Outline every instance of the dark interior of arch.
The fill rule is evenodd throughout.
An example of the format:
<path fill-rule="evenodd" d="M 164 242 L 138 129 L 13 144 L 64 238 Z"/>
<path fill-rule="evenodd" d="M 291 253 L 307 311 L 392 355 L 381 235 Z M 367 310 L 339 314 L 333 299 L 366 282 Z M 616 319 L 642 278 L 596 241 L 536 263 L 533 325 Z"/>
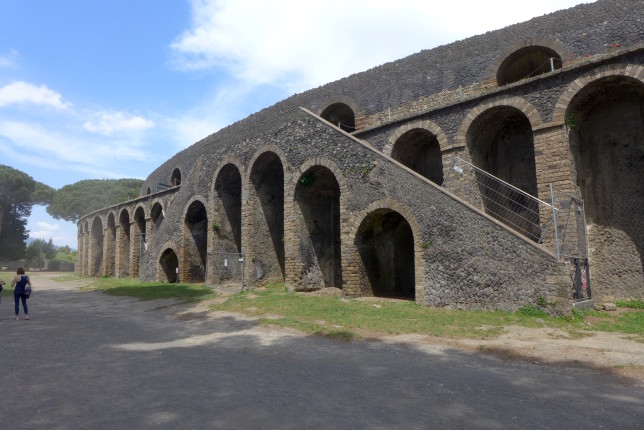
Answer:
<path fill-rule="evenodd" d="M 410 225 L 402 215 L 395 211 L 387 209 L 379 209 L 369 214 L 361 223 L 356 238 L 356 245 L 358 249 L 368 284 L 365 288 L 370 288 L 373 296 L 415 300 L 415 270 L 413 234 Z"/>
<path fill-rule="evenodd" d="M 122 250 L 120 258 L 120 272 L 119 276 L 129 276 L 130 245 L 130 221 L 129 214 L 126 210 L 122 210 L 120 214 L 119 219 L 119 223 L 121 227 L 121 232 L 120 239 L 118 239 L 121 243 L 117 245 Z"/>
<path fill-rule="evenodd" d="M 163 271 L 165 279 L 161 279 L 171 283 L 177 282 L 176 270 L 178 267 L 178 259 L 176 253 L 171 249 L 166 249 L 162 254 L 160 258 L 159 263 Z"/>
<path fill-rule="evenodd" d="M 351 132 L 355 131 L 355 113 L 349 106 L 343 103 L 334 103 L 324 109 L 320 116 L 324 119 L 337 126 L 347 132 Z"/>
<path fill-rule="evenodd" d="M 217 231 L 219 252 L 241 252 L 241 205 L 242 181 L 240 173 L 236 166 L 232 164 L 227 164 L 220 171 L 215 182 L 215 191 L 219 200 L 218 200 L 220 216 L 219 231 Z"/>
<path fill-rule="evenodd" d="M 568 117 L 574 125 L 571 132 L 571 146 L 577 174 L 577 180 L 585 206 L 587 222 L 593 226 L 588 231 L 591 253 L 593 282 L 620 292 L 627 298 L 629 291 L 620 291 L 620 285 L 635 285 L 643 280 L 644 258 L 642 252 L 644 245 L 644 223 L 643 219 L 644 195 L 644 84 L 629 78 L 612 77 L 598 80 L 590 84 L 576 95 L 568 109 Z M 611 268 L 617 266 L 621 267 L 619 278 Z"/>
<path fill-rule="evenodd" d="M 133 243 L 135 247 L 132 259 L 133 259 L 132 276 L 137 278 L 139 271 L 139 267 L 141 256 L 145 252 L 146 234 L 146 229 L 145 212 L 140 206 L 135 212 L 134 216 L 135 226 L 135 234 Z"/>
<path fill-rule="evenodd" d="M 150 213 L 152 222 L 153 229 L 158 229 L 164 219 L 163 212 L 161 204 L 157 202 L 153 205 Z"/>
<path fill-rule="evenodd" d="M 392 149 L 391 157 L 395 159 L 438 185 L 442 185 L 443 181 L 443 173 L 442 156 L 437 137 L 427 130 L 423 129 L 414 129 L 406 132 L 396 141 Z"/>
<path fill-rule="evenodd" d="M 500 66 L 497 72 L 497 84 L 500 86 L 512 83 L 523 79 L 540 75 L 544 73 L 550 72 L 552 68 L 556 69 L 560 69 L 562 65 L 561 57 L 552 49 L 542 46 L 530 46 L 519 49 L 507 57 Z M 550 61 L 553 57 L 552 66 Z"/>
<path fill-rule="evenodd" d="M 116 240 L 116 228 L 115 217 L 113 213 L 110 213 L 107 219 L 107 228 L 109 236 L 107 239 L 109 244 L 108 248 L 108 255 L 105 256 L 106 260 L 106 271 L 109 276 L 115 276 L 115 262 Z"/>
<path fill-rule="evenodd" d="M 91 265 L 89 275 L 92 276 L 96 276 L 101 274 L 100 272 L 103 261 L 103 244 L 104 240 L 103 223 L 97 216 L 93 221 L 90 239 Z"/>
<path fill-rule="evenodd" d="M 533 134 L 530 122 L 521 111 L 510 107 L 496 107 L 483 112 L 472 124 L 466 136 L 473 164 L 483 170 L 532 196 L 537 198 L 537 182 Z M 540 240 L 539 209 L 535 202 L 521 193 L 515 192 L 510 188 L 501 188 L 485 175 L 477 173 L 476 178 L 486 212 L 517 231 L 536 241 Z"/>
<path fill-rule="evenodd" d="M 181 177 L 181 173 L 179 169 L 177 168 L 175 168 L 172 173 L 171 178 L 171 185 L 174 186 L 180 185 L 181 183 L 182 178 Z"/>
<path fill-rule="evenodd" d="M 151 194 L 151 189 L 152 188 L 148 187 L 147 188 L 146 194 L 149 195 Z"/>
<path fill-rule="evenodd" d="M 323 287 L 342 287 L 340 212 L 340 190 L 338 182 L 333 174 L 327 167 L 316 166 L 307 170 L 300 178 L 295 190 L 295 200 L 299 209 L 298 235 L 300 256 L 303 264 L 302 273 L 302 289 L 315 289 Z"/>
<path fill-rule="evenodd" d="M 189 207 L 185 217 L 185 221 L 189 234 L 187 246 L 187 260 L 184 264 L 188 264 L 188 277 L 184 282 L 204 282 L 206 275 L 207 242 L 208 234 L 208 228 L 207 213 L 204 205 L 199 201 L 195 201 Z"/>
<path fill-rule="evenodd" d="M 284 278 L 285 269 L 284 232 L 284 175 L 282 163 L 276 154 L 269 152 L 259 157 L 253 166 L 251 174 L 251 181 L 259 207 L 253 207 L 251 214 L 253 250 L 255 260 L 253 272 L 254 280 L 260 280 L 266 276 Z"/>

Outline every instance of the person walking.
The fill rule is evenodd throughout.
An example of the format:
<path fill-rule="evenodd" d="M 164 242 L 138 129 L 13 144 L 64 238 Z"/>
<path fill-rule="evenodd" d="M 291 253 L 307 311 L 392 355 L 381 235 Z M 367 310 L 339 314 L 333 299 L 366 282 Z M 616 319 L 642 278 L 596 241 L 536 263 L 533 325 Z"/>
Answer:
<path fill-rule="evenodd" d="M 15 309 L 15 320 L 19 320 L 19 302 L 22 301 L 23 308 L 26 320 L 30 319 L 28 312 L 28 307 L 26 301 L 28 297 L 25 293 L 25 289 L 28 284 L 31 288 L 31 283 L 29 277 L 25 273 L 24 268 L 17 268 L 17 275 L 13 279 L 11 285 L 14 289 Z"/>

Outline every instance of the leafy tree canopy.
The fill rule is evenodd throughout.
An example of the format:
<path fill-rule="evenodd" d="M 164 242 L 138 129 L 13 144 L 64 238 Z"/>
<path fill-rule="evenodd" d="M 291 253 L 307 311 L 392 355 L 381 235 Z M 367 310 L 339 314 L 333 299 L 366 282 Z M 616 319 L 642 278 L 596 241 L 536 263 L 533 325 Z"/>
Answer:
<path fill-rule="evenodd" d="M 139 195 L 140 189 L 143 181 L 136 179 L 120 179 L 116 180 L 83 180 L 70 185 L 65 186 L 55 192 L 51 201 L 46 210 L 54 218 L 75 222 L 82 216 L 88 213 L 131 199 Z"/>
<path fill-rule="evenodd" d="M 25 173 L 11 167 L 0 164 L 0 206 L 4 207 L 14 204 L 48 204 L 56 190 L 42 183 L 36 181 L 30 176 Z"/>

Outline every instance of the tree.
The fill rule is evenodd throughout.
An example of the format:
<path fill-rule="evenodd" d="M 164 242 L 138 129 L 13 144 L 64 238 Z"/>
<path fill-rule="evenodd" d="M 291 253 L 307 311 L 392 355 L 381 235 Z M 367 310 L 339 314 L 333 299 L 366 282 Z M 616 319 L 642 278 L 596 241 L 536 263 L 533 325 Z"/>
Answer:
<path fill-rule="evenodd" d="M 48 242 L 47 242 L 43 245 L 42 250 L 45 254 L 46 259 L 53 259 L 56 253 L 56 248 L 51 238 L 50 238 Z"/>
<path fill-rule="evenodd" d="M 143 181 L 136 179 L 120 179 L 116 180 L 83 180 L 70 185 L 67 185 L 55 192 L 52 199 L 46 210 L 54 218 L 75 222 L 82 216 L 86 214 L 133 198 L 139 195 L 141 186 Z"/>
<path fill-rule="evenodd" d="M 45 256 L 45 252 L 44 250 L 48 243 L 42 239 L 36 239 L 31 242 L 27 247 L 26 252 L 28 263 L 31 267 L 41 268 L 44 262 Z"/>
<path fill-rule="evenodd" d="M 0 164 L 0 256 L 13 259 L 24 256 L 25 241 L 28 236 L 26 226 L 27 218 L 31 215 L 32 204 L 48 204 L 54 193 L 53 188 L 36 181 L 30 176 L 9 166 Z"/>

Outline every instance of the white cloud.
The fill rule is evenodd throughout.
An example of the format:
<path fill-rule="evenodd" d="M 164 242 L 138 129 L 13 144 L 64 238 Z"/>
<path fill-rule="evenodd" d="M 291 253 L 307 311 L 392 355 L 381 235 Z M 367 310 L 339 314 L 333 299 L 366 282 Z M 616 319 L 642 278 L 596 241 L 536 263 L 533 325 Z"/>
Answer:
<path fill-rule="evenodd" d="M 62 246 L 66 245 L 73 249 L 77 248 L 77 228 L 75 223 L 64 221 L 54 219 L 47 213 L 45 207 L 40 205 L 35 205 L 32 210 L 32 215 L 28 221 L 27 227 L 30 237 L 40 239 L 47 241 L 51 239 L 56 246 Z"/>
<path fill-rule="evenodd" d="M 179 36 L 171 46 L 176 56 L 176 66 L 183 70 L 222 69 L 236 78 L 255 85 L 269 83 L 277 84 L 287 88 L 292 92 L 316 86 L 425 49 L 529 19 L 542 14 L 578 4 L 581 0 L 545 0 L 538 2 L 522 2 L 519 8 L 515 0 L 491 0 L 483 2 L 456 0 L 442 3 L 412 0 L 399 0 L 395 2 L 380 0 L 310 0 L 306 1 L 278 0 L 259 2 L 247 0 L 192 0 L 192 27 Z"/>
<path fill-rule="evenodd" d="M 62 96 L 58 93 L 49 89 L 44 85 L 38 86 L 22 81 L 17 81 L 0 88 L 0 107 L 16 104 L 32 104 L 52 107 L 58 109 L 65 109 L 69 106 L 61 101 Z"/>
<path fill-rule="evenodd" d="M 105 111 L 92 114 L 90 119 L 84 122 L 83 128 L 89 132 L 101 134 L 106 136 L 110 136 L 114 134 L 138 132 L 155 127 L 155 122 L 138 115 L 130 115 L 122 112 L 112 111 Z"/>

